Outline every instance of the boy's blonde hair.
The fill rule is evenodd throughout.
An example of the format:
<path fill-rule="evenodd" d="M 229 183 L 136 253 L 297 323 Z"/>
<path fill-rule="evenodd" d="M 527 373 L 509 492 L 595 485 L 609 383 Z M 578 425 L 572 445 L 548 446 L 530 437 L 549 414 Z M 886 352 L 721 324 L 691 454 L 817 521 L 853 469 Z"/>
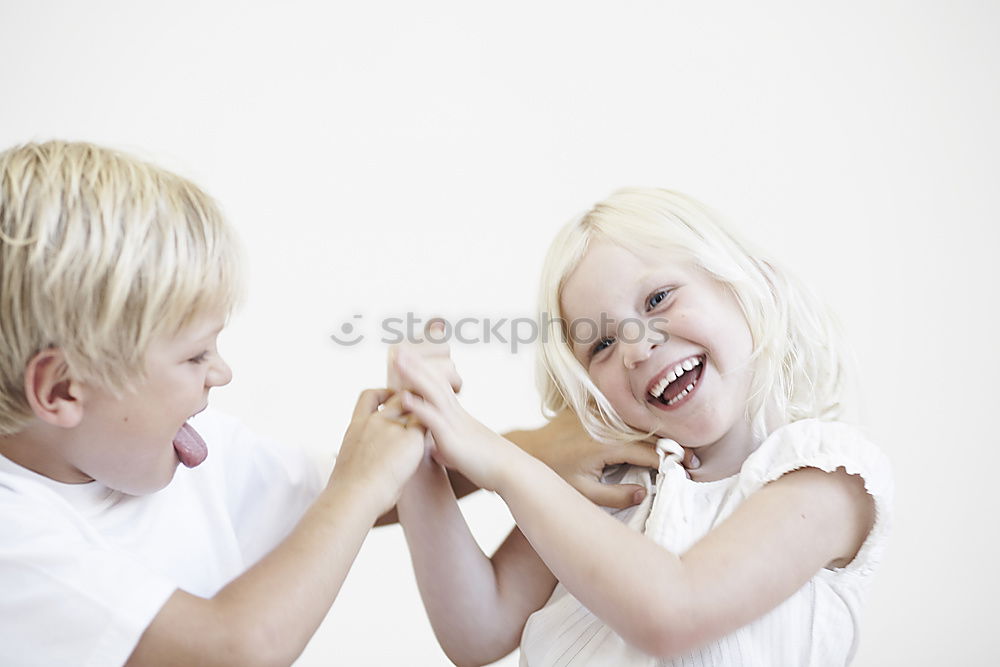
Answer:
<path fill-rule="evenodd" d="M 25 394 L 24 373 L 29 360 L 41 350 L 56 346 L 64 352 L 70 376 L 96 383 L 121 395 L 144 378 L 144 356 L 153 337 L 175 333 L 196 316 L 209 312 L 230 313 L 240 296 L 239 245 L 213 200 L 191 182 L 142 161 L 90 144 L 55 141 L 18 146 L 0 154 L 0 436 L 18 432 L 32 416 Z"/>
<path fill-rule="evenodd" d="M 803 418 L 843 419 L 848 358 L 838 324 L 824 304 L 772 260 L 755 251 L 724 227 L 714 212 L 690 197 L 664 189 L 622 189 L 559 231 L 547 254 L 541 280 L 540 311 L 544 330 L 539 350 L 537 378 L 545 409 L 551 414 L 568 406 L 578 415 L 590 434 L 600 440 L 623 441 L 645 439 L 652 434 L 636 430 L 624 422 L 588 376 L 587 371 L 572 353 L 560 304 L 563 288 L 592 242 L 606 240 L 637 252 L 661 251 L 686 259 L 728 288 L 735 297 L 747 321 L 753 342 L 752 360 L 753 376 L 745 417 L 751 423 L 755 440 L 759 443 L 777 427 Z"/>

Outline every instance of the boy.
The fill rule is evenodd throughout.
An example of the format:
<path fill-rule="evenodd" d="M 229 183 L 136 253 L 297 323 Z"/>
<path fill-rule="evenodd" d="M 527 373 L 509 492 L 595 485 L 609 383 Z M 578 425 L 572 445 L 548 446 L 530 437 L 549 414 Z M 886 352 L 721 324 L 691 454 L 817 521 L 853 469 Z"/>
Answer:
<path fill-rule="evenodd" d="M 401 425 L 399 400 L 383 389 L 362 393 L 326 487 L 301 456 L 256 437 L 237 422 L 205 410 L 210 389 L 228 383 L 232 374 L 218 352 L 215 341 L 239 295 L 239 260 L 234 237 L 212 200 L 190 182 L 150 165 L 92 145 L 51 142 L 0 152 L 0 589 L 0 664 L 39 665 L 200 664 L 289 664 L 298 656 L 330 607 L 368 530 L 394 503 L 424 453 L 422 429 Z M 588 440 L 573 417 L 564 415 L 541 429 L 510 434 L 524 448 L 539 455 L 588 496 L 604 505 L 632 505 L 635 486 L 601 486 L 597 480 L 605 463 L 657 461 L 646 449 L 603 446 Z M 449 366 L 446 346 L 435 352 Z"/>
<path fill-rule="evenodd" d="M 15 148 L 0 155 L 0 589 L 0 664 L 289 664 L 297 657 L 329 609 L 364 538 L 377 517 L 393 506 L 401 488 L 423 455 L 423 432 L 398 423 L 399 407 L 384 390 L 362 393 L 329 482 L 323 489 L 303 460 L 253 436 L 237 423 L 204 411 L 211 388 L 228 383 L 232 374 L 216 349 L 216 338 L 238 296 L 239 272 L 236 243 L 214 203 L 193 184 L 155 167 L 92 145 L 52 142 Z"/>

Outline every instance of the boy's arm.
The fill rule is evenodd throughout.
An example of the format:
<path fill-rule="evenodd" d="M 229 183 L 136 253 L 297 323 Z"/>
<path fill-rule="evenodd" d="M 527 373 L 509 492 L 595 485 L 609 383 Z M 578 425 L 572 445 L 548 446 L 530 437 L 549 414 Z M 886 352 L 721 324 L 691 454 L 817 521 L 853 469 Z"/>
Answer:
<path fill-rule="evenodd" d="M 428 456 L 404 489 L 398 505 L 402 525 L 407 539 L 420 592 L 435 634 L 448 657 L 458 665 L 490 663 L 506 655 L 516 647 L 528 616 L 543 605 L 555 585 L 555 579 L 518 529 L 514 529 L 491 558 L 487 558 L 478 546 L 458 508 L 455 496 L 443 468 Z"/>
<path fill-rule="evenodd" d="M 394 419 L 399 416 L 398 401 L 387 403 L 380 413 L 379 406 L 390 396 L 388 391 L 368 390 L 360 398 L 328 485 L 291 533 L 278 547 L 209 600 L 178 590 L 168 600 L 142 636 L 130 658 L 129 665 L 289 665 L 299 655 L 330 608 L 363 541 L 376 518 L 395 503 L 401 488 L 423 456 L 423 433 L 417 427 L 404 427 Z"/>

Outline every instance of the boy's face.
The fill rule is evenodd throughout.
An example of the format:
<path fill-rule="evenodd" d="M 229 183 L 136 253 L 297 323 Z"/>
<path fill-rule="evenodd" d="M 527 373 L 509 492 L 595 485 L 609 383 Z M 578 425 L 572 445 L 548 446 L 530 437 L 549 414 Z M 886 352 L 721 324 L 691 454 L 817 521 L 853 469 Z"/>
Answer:
<path fill-rule="evenodd" d="M 135 392 L 119 398 L 99 387 L 87 385 L 82 422 L 74 430 L 73 444 L 65 449 L 68 463 L 86 478 L 98 481 L 110 488 L 134 495 L 141 495 L 158 491 L 169 483 L 182 457 L 187 465 L 196 465 L 204 459 L 204 451 L 199 449 L 200 439 L 185 422 L 206 407 L 209 391 L 213 387 L 227 384 L 231 379 L 231 371 L 217 351 L 217 337 L 225 322 L 223 315 L 210 315 L 196 318 L 175 335 L 159 337 L 151 344 L 146 356 L 147 377 Z"/>

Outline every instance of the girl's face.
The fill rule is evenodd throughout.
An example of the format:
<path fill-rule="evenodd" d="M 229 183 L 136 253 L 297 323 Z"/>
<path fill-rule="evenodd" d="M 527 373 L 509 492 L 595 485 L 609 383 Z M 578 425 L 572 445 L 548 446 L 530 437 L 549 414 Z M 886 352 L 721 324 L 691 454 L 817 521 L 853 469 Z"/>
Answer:
<path fill-rule="evenodd" d="M 731 441 L 749 443 L 751 433 L 744 414 L 750 391 L 752 338 L 736 298 L 720 283 L 692 264 L 660 253 L 639 254 L 605 240 L 593 243 L 564 286 L 560 304 L 570 328 L 570 341 L 574 355 L 623 420 L 632 427 L 674 439 L 685 447 L 695 448 Z"/>

